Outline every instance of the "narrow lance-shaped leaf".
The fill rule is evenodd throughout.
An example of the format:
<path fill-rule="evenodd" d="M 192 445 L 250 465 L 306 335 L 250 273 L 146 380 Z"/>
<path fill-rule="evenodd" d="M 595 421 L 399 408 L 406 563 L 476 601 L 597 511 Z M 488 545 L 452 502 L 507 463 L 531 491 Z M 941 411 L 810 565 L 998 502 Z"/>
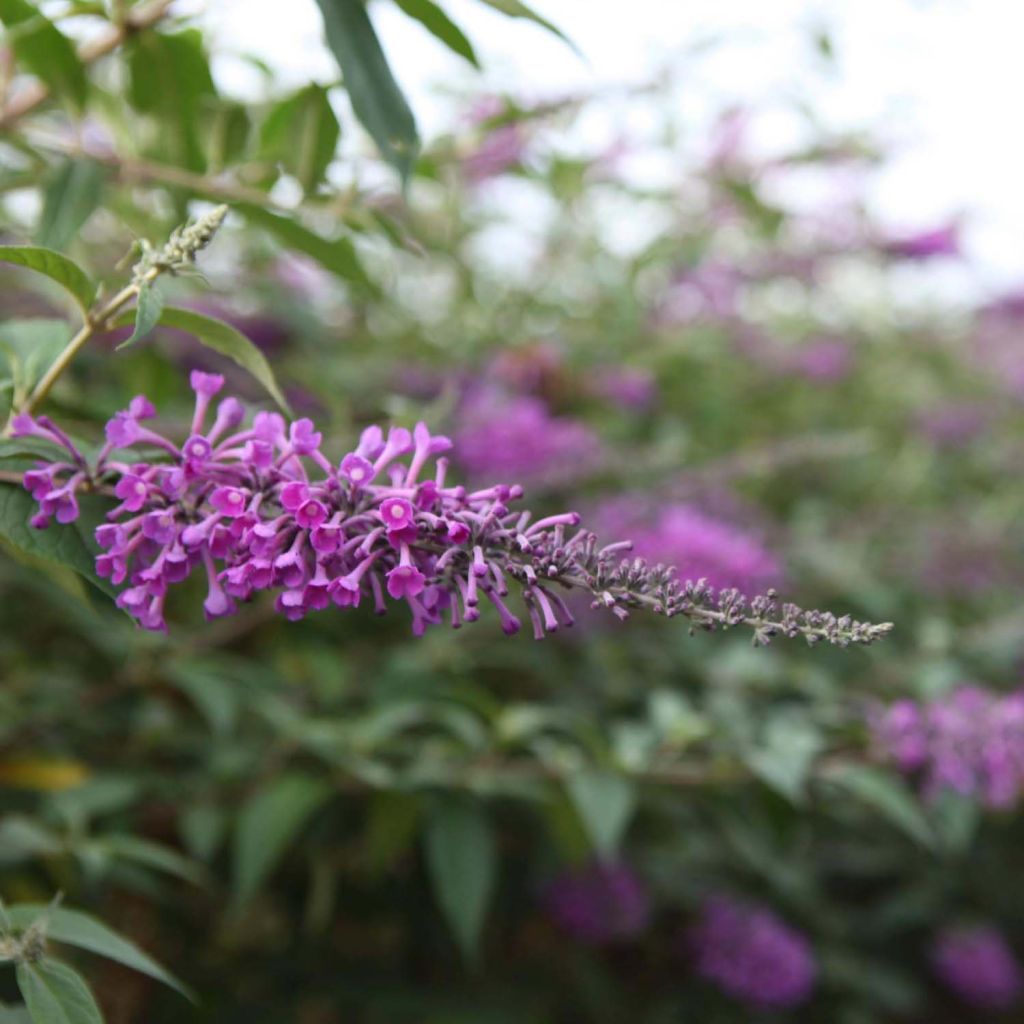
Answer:
<path fill-rule="evenodd" d="M 129 346 L 149 335 L 159 322 L 164 308 L 163 294 L 155 282 L 147 282 L 141 286 L 136 304 L 134 329 L 130 337 L 118 346 L 119 350 Z"/>
<path fill-rule="evenodd" d="M 241 811 L 234 838 L 234 884 L 237 901 L 243 902 L 251 898 L 280 861 L 288 846 L 311 816 L 332 795 L 331 787 L 322 780 L 299 774 L 287 774 L 276 779 L 249 799 Z"/>
<path fill-rule="evenodd" d="M 33 1024 L 103 1024 L 102 1015 L 84 979 L 70 966 L 51 959 L 43 959 L 36 962 L 25 962 L 18 964 L 16 972 L 18 986 L 24 1000 Z"/>
<path fill-rule="evenodd" d="M 579 814 L 585 829 L 594 847 L 600 856 L 607 858 L 616 852 L 635 805 L 635 792 L 632 784 L 622 776 L 610 772 L 588 771 L 575 774 L 569 778 L 566 785 L 570 797 Z"/>
<path fill-rule="evenodd" d="M 44 81 L 56 96 L 69 99 L 78 110 L 84 110 L 88 91 L 88 82 L 85 70 L 77 54 L 74 46 L 40 10 L 39 5 L 28 0 L 0 0 L 0 20 L 11 30 L 8 35 L 16 56 L 30 71 Z"/>
<path fill-rule="evenodd" d="M 208 347 L 228 357 L 251 374 L 268 392 L 281 407 L 287 411 L 288 405 L 278 386 L 271 367 L 262 352 L 244 335 L 229 324 L 193 311 L 174 307 L 166 307 L 161 310 L 158 321 L 160 325 L 187 331 Z M 136 313 L 130 310 L 117 317 L 110 326 L 115 328 L 133 323 Z"/>
<path fill-rule="evenodd" d="M 64 248 L 73 240 L 100 203 L 106 173 L 102 165 L 93 160 L 68 158 L 58 166 L 44 193 L 44 204 L 35 240 L 42 246 L 58 250 Z"/>
<path fill-rule="evenodd" d="M 43 247 L 25 246 L 0 246 L 0 261 L 24 267 L 44 275 L 62 286 L 73 296 L 83 312 L 87 313 L 95 297 L 96 286 L 85 272 L 71 260 L 59 253 Z"/>
<path fill-rule="evenodd" d="M 192 998 L 185 986 L 144 952 L 100 921 L 84 913 L 40 903 L 8 906 L 8 914 L 14 927 L 20 930 L 26 929 L 41 918 L 46 918 L 45 933 L 48 939 L 77 947 L 118 962 L 162 982 Z"/>
<path fill-rule="evenodd" d="M 341 69 L 354 112 L 374 140 L 383 155 L 399 172 L 404 180 L 409 177 L 419 149 L 419 139 L 414 117 L 400 88 L 395 80 L 366 10 L 364 0 L 317 0 L 323 16 L 328 44 Z"/>
<path fill-rule="evenodd" d="M 432 34 L 454 52 L 465 59 L 477 69 L 481 66 L 470 41 L 458 26 L 451 20 L 443 9 L 433 0 L 394 0 L 398 7 L 408 16 L 419 22 Z"/>
<path fill-rule="evenodd" d="M 567 35 L 555 25 L 520 0 L 480 0 L 485 4 L 495 10 L 510 17 L 532 21 L 558 37 L 573 49 L 575 53 L 580 54 L 579 49 Z"/>
<path fill-rule="evenodd" d="M 278 104 L 271 110 L 262 126 L 260 143 L 261 155 L 265 158 L 279 162 L 286 171 L 294 175 L 307 194 L 313 192 L 323 180 L 328 167 L 333 159 L 340 135 L 340 126 L 328 99 L 327 90 L 317 84 L 311 84 Z"/>
<path fill-rule="evenodd" d="M 450 797 L 438 802 L 429 817 L 425 836 L 428 867 L 436 899 L 465 957 L 469 960 L 476 959 L 480 932 L 496 878 L 496 855 L 493 833 L 481 807 L 466 799 Z"/>

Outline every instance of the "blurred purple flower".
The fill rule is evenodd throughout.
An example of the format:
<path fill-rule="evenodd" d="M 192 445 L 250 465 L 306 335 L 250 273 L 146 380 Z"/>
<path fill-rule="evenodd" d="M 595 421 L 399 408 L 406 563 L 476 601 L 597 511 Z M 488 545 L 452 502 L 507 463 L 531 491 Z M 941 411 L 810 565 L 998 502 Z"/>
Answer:
<path fill-rule="evenodd" d="M 707 900 L 701 909 L 699 920 L 687 933 L 687 943 L 699 975 L 711 982 L 733 999 L 759 1009 L 794 1007 L 806 1001 L 811 995 L 817 971 L 815 960 L 810 945 L 805 936 L 788 926 L 769 909 L 745 904 L 726 896 L 716 896 Z"/>
<path fill-rule="evenodd" d="M 919 417 L 918 422 L 919 428 L 935 446 L 946 448 L 957 448 L 971 441 L 985 429 L 989 418 L 988 410 L 982 405 L 971 403 L 947 403 L 925 411 Z"/>
<path fill-rule="evenodd" d="M 737 314 L 742 276 L 738 268 L 718 260 L 707 260 L 697 266 L 680 271 L 673 278 L 666 293 L 661 299 L 653 313 L 654 322 L 663 326 L 678 326 L 702 320 L 729 320 Z"/>
<path fill-rule="evenodd" d="M 597 862 L 583 869 L 561 874 L 548 884 L 544 896 L 544 902 L 548 914 L 562 930 L 585 943 L 600 945 L 634 937 L 645 929 L 650 919 L 651 909 L 649 895 L 640 877 L 627 864 Z"/>
<path fill-rule="evenodd" d="M 870 709 L 868 719 L 875 747 L 905 774 L 917 776 L 927 797 L 949 790 L 980 799 L 986 806 L 999 809 L 1014 805 L 1024 788 L 1024 691 L 1006 695 L 992 693 L 975 686 L 965 685 L 925 704 L 904 698 L 886 707 Z"/>
<path fill-rule="evenodd" d="M 455 433 L 459 462 L 470 476 L 478 480 L 510 474 L 518 479 L 539 484 L 579 479 L 595 469 L 602 458 L 602 446 L 598 437 L 586 424 L 573 418 L 552 416 L 545 402 L 535 397 L 506 395 L 495 389 L 480 386 L 469 395 L 459 411 Z"/>
<path fill-rule="evenodd" d="M 948 256 L 953 257 L 961 255 L 960 232 L 959 226 L 955 221 L 929 230 L 900 236 L 893 236 L 881 243 L 883 251 L 896 258 L 911 260 L 925 260 L 936 257 Z"/>
<path fill-rule="evenodd" d="M 604 367 L 594 371 L 592 389 L 595 394 L 609 401 L 633 410 L 643 410 L 649 408 L 657 398 L 657 384 L 654 376 L 650 371 L 639 368 L 622 366 L 618 367 Z"/>
<path fill-rule="evenodd" d="M 718 589 L 732 587 L 747 591 L 759 591 L 778 584 L 783 573 L 780 564 L 755 536 L 732 524 L 716 519 L 688 504 L 671 504 L 658 508 L 646 508 L 639 498 L 626 497 L 609 500 L 596 512 L 595 527 L 609 535 L 625 537 L 633 541 L 633 554 L 651 561 L 674 565 L 680 579 L 706 578 L 711 586 Z"/>
<path fill-rule="evenodd" d="M 466 155 L 462 161 L 462 171 L 471 183 L 478 184 L 500 175 L 521 162 L 526 152 L 526 136 L 521 124 L 513 122 L 501 125 L 488 132 L 473 151 Z"/>
<path fill-rule="evenodd" d="M 281 253 L 275 264 L 274 274 L 278 281 L 287 289 L 293 291 L 305 300 L 314 301 L 337 290 L 329 273 L 313 260 L 298 253 Z"/>
<path fill-rule="evenodd" d="M 953 928 L 945 930 L 937 936 L 931 950 L 933 968 L 940 979 L 965 1002 L 979 1008 L 989 1010 L 1004 1010 L 1013 1005 L 1020 997 L 1024 980 L 1019 964 L 1002 934 L 991 925 L 969 928 Z"/>
<path fill-rule="evenodd" d="M 822 338 L 801 346 L 792 357 L 792 368 L 794 372 L 811 380 L 824 383 L 836 383 L 847 377 L 853 368 L 854 356 L 850 346 L 845 340 L 834 338 Z"/>

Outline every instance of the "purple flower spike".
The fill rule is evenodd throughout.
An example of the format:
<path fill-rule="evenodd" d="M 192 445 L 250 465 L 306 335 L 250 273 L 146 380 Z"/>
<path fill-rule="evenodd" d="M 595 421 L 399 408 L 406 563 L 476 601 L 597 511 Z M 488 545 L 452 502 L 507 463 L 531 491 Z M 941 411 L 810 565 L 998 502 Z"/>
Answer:
<path fill-rule="evenodd" d="M 642 933 L 649 923 L 651 912 L 650 899 L 644 884 L 638 875 L 625 863 L 595 863 L 583 869 L 561 875 L 552 881 L 547 888 L 544 901 L 549 915 L 562 930 L 585 943 L 599 945 L 630 939 Z"/>
<path fill-rule="evenodd" d="M 1009 1009 L 1018 1001 L 1024 988 L 1024 978 L 1020 965 L 1001 933 L 988 925 L 979 927 L 948 929 L 937 936 L 931 952 L 933 966 L 939 978 L 965 1002 L 981 1009 L 998 1011 Z"/>

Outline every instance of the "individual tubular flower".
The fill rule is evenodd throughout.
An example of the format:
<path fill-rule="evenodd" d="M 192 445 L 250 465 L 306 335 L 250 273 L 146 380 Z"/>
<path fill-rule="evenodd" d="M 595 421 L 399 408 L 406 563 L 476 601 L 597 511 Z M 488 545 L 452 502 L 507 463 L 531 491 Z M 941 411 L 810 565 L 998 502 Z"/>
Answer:
<path fill-rule="evenodd" d="M 566 933 L 588 944 L 601 945 L 634 937 L 643 931 L 649 922 L 651 910 L 649 895 L 641 878 L 625 863 L 602 863 L 598 862 L 579 870 L 563 873 L 549 883 L 544 894 L 544 904 L 551 919 Z"/>
<path fill-rule="evenodd" d="M 948 928 L 936 937 L 931 950 L 931 959 L 934 971 L 941 981 L 967 1003 L 984 1010 L 1004 1010 L 1010 1008 L 1020 997 L 1024 983 L 1021 967 L 1002 934 L 991 926 Z"/>
<path fill-rule="evenodd" d="M 918 779 L 926 796 L 952 791 L 978 799 L 992 809 L 1006 808 L 1015 804 L 1024 790 L 1024 692 L 1001 695 L 973 686 L 961 686 L 949 693 L 924 704 L 906 698 L 869 711 L 868 719 L 876 749 L 903 772 Z"/>
<path fill-rule="evenodd" d="M 780 1009 L 794 1007 L 806 1001 L 811 995 L 817 972 L 816 962 L 807 939 L 782 921 L 769 909 L 749 905 L 725 896 L 716 896 L 707 900 L 701 909 L 699 919 L 687 934 L 687 944 L 698 974 L 715 985 L 733 999 L 759 1009 Z"/>
<path fill-rule="evenodd" d="M 536 638 L 573 624 L 563 593 L 570 588 L 589 592 L 593 605 L 625 618 L 636 608 L 690 619 L 693 627 L 715 630 L 746 624 L 761 644 L 780 634 L 843 645 L 879 640 L 890 628 L 776 603 L 773 592 L 748 600 L 736 590 L 715 591 L 703 580 L 680 582 L 669 567 L 622 559 L 629 543 L 601 545 L 572 512 L 539 519 L 510 507 L 523 493 L 519 485 L 498 484 L 472 491 L 447 481 L 449 440 L 418 424 L 415 429 L 367 427 L 356 448 L 335 464 L 321 452 L 321 436 L 308 419 L 287 424 L 279 414 L 260 412 L 246 428 L 239 402 L 222 399 L 209 426 L 211 401 L 222 385 L 215 375 L 196 374 L 191 381 L 197 397 L 188 439 L 180 446 L 140 423 L 153 415 L 152 405 L 140 398 L 108 423 L 108 440 L 91 466 L 64 435 L 45 419 L 18 418 L 16 431 L 47 439 L 69 451 L 70 460 L 42 464 L 25 474 L 25 485 L 41 505 L 34 524 L 45 527 L 52 515 L 65 522 L 77 515 L 74 492 L 85 487 L 120 498 L 95 536 L 102 552 L 96 561 L 96 573 L 123 588 L 116 601 L 146 629 L 165 629 L 163 610 L 168 588 L 199 569 L 208 579 L 204 611 L 211 618 L 229 614 L 260 591 L 274 592 L 278 611 L 292 621 L 327 606 L 356 607 L 367 597 L 379 614 L 388 610 L 388 598 L 408 606 L 415 634 L 446 620 L 455 628 L 480 617 L 480 607 L 493 606 L 506 633 L 518 632 L 521 621 L 506 604 L 511 589 L 518 591 Z M 138 445 L 146 451 L 130 459 L 123 453 Z"/>

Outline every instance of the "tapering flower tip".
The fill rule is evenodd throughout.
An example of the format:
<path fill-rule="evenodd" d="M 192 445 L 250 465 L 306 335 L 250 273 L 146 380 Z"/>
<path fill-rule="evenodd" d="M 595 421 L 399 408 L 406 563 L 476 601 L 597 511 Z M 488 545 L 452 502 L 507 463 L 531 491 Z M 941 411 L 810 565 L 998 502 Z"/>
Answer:
<path fill-rule="evenodd" d="M 457 545 L 465 543 L 470 538 L 470 529 L 464 522 L 453 520 L 448 522 L 446 536 L 449 541 Z"/>
<path fill-rule="evenodd" d="M 123 448 L 128 447 L 137 442 L 141 435 L 141 429 L 135 417 L 130 412 L 124 411 L 115 414 L 107 423 L 105 429 L 106 439 L 116 448 Z"/>
<path fill-rule="evenodd" d="M 259 440 L 276 444 L 282 443 L 286 435 L 284 418 L 279 414 L 271 412 L 260 412 L 255 415 L 253 422 L 253 431 Z"/>
<path fill-rule="evenodd" d="M 212 452 L 212 446 L 206 437 L 197 434 L 190 437 L 186 442 L 183 448 L 184 457 L 190 462 L 203 463 L 207 461 L 211 456 Z"/>
<path fill-rule="evenodd" d="M 312 420 L 305 418 L 292 422 L 289 433 L 289 440 L 295 454 L 304 455 L 310 454 L 318 449 L 322 440 L 322 434 L 316 431 Z"/>
<path fill-rule="evenodd" d="M 234 518 L 240 516 L 245 512 L 247 503 L 247 493 L 239 488 L 227 486 L 215 488 L 209 499 L 211 507 L 225 517 Z"/>
<path fill-rule="evenodd" d="M 24 413 L 20 413 L 15 416 L 11 422 L 11 436 L 16 438 L 34 436 L 46 436 L 46 432 L 39 427 L 31 415 Z"/>
<path fill-rule="evenodd" d="M 363 430 L 355 454 L 371 460 L 376 459 L 384 449 L 384 439 L 382 429 L 376 425 L 371 425 Z"/>
<path fill-rule="evenodd" d="M 388 431 L 386 447 L 391 449 L 395 455 L 403 455 L 413 450 L 414 445 L 412 433 L 408 429 L 397 426 L 393 426 Z"/>
<path fill-rule="evenodd" d="M 156 414 L 156 409 L 150 400 L 145 395 L 137 395 L 131 401 L 127 409 L 128 415 L 137 420 L 143 420 L 155 418 Z"/>
<path fill-rule="evenodd" d="M 1002 934 L 990 925 L 977 927 L 948 929 L 938 935 L 931 950 L 932 965 L 939 978 L 965 1002 L 978 1008 L 994 1011 L 1009 1009 L 1019 1000 L 1024 989 L 1024 978 L 1020 965 Z"/>
<path fill-rule="evenodd" d="M 414 443 L 417 450 L 425 449 L 428 456 L 438 455 L 453 448 L 453 442 L 449 437 L 442 435 L 432 435 L 426 424 L 421 421 L 416 424 L 413 434 Z"/>
<path fill-rule="evenodd" d="M 412 565 L 398 565 L 386 574 L 388 594 L 393 598 L 398 599 L 416 597 L 424 590 L 426 583 L 423 574 Z"/>
<path fill-rule="evenodd" d="M 724 896 L 716 896 L 706 901 L 701 910 L 700 918 L 687 937 L 698 973 L 737 1001 L 759 1009 L 782 1009 L 799 1005 L 809 999 L 818 972 L 811 948 L 804 936 L 787 925 L 767 908 L 751 906 Z"/>
<path fill-rule="evenodd" d="M 124 510 L 132 512 L 139 511 L 146 502 L 149 492 L 149 487 L 144 479 L 134 474 L 125 474 L 117 483 L 114 490 L 115 496 L 123 502 Z"/>
<path fill-rule="evenodd" d="M 310 493 L 308 485 L 301 481 L 291 481 L 282 487 L 280 493 L 280 503 L 287 511 L 296 512 L 309 498 Z"/>
<path fill-rule="evenodd" d="M 380 504 L 380 517 L 390 531 L 403 530 L 413 522 L 414 510 L 410 502 L 403 498 L 387 498 Z"/>
<path fill-rule="evenodd" d="M 215 427 L 216 432 L 233 429 L 242 423 L 245 415 L 244 406 L 236 397 L 230 396 L 220 402 L 217 408 Z"/>
<path fill-rule="evenodd" d="M 651 918 L 651 903 L 647 889 L 641 878 L 626 863 L 595 863 L 584 868 L 562 874 L 550 883 L 545 893 L 545 903 L 549 915 L 564 932 L 588 944 L 601 945 L 632 938 L 644 931 Z"/>
<path fill-rule="evenodd" d="M 357 453 L 353 452 L 344 456 L 339 467 L 340 474 L 347 478 L 353 486 L 357 488 L 370 483 L 374 476 L 373 465 L 368 459 Z"/>
<path fill-rule="evenodd" d="M 190 375 L 190 386 L 197 394 L 209 398 L 214 396 L 221 391 L 225 383 L 225 379 L 222 375 L 206 373 L 195 369 Z"/>
<path fill-rule="evenodd" d="M 298 508 L 295 513 L 295 520 L 302 529 L 311 529 L 321 526 L 327 517 L 327 511 L 323 504 L 315 499 L 309 499 Z"/>

